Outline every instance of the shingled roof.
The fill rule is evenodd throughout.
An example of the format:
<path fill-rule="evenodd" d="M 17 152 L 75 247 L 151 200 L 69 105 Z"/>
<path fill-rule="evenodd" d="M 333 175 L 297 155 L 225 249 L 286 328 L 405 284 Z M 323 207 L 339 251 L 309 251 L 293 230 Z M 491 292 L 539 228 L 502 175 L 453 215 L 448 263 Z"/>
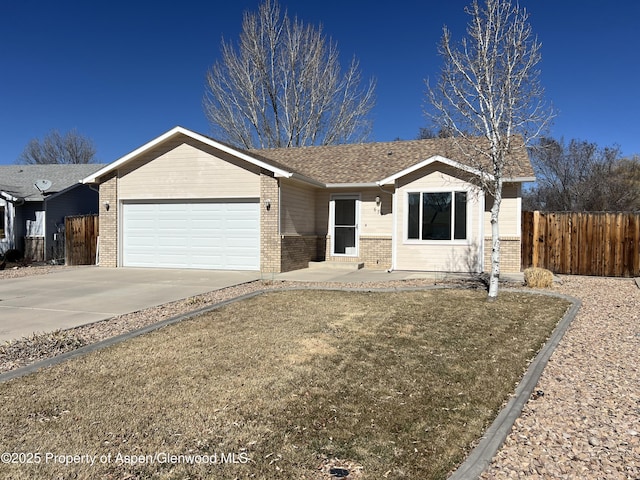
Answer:
<path fill-rule="evenodd" d="M 392 180 L 397 175 L 434 159 L 459 167 L 466 166 L 468 171 L 477 172 L 478 163 L 462 154 L 459 146 L 453 138 L 441 138 L 405 141 L 318 146 L 243 150 L 181 127 L 177 126 L 101 169 L 89 173 L 82 181 L 86 183 L 99 183 L 100 178 L 165 142 L 183 135 L 237 157 L 279 175 L 288 177 L 293 175 L 305 181 L 323 186 L 356 184 L 363 185 L 372 185 L 383 180 Z M 505 170 L 505 179 L 516 181 L 533 181 L 534 173 L 525 148 L 514 148 L 508 160 L 509 167 Z M 483 142 L 478 137 L 474 142 Z M 485 166 L 489 162 L 485 157 Z"/>
<path fill-rule="evenodd" d="M 51 186 L 46 192 L 47 196 L 60 192 L 78 183 L 85 177 L 105 166 L 102 164 L 48 164 L 44 165 L 0 165 L 0 191 L 15 197 L 30 201 L 40 201 L 44 199 L 43 195 L 34 185 L 37 180 L 48 180 L 52 182 Z"/>
<path fill-rule="evenodd" d="M 460 164 L 473 167 L 473 161 L 467 160 L 451 137 L 420 140 L 354 144 L 268 149 L 251 149 L 248 154 L 261 158 L 279 168 L 292 170 L 299 174 L 325 184 L 368 184 L 377 182 L 438 155 Z M 509 162 L 510 166 L 508 176 L 514 179 L 534 178 L 534 173 L 525 148 L 517 148 L 510 157 Z"/>

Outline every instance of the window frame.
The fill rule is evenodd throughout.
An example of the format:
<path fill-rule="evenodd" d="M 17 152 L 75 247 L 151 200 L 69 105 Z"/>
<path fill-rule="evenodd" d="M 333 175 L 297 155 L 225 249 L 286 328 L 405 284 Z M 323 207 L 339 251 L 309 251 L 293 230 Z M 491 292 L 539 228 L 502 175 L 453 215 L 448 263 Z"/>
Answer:
<path fill-rule="evenodd" d="M 330 195 L 329 216 L 330 242 L 331 240 L 330 252 L 330 256 L 335 257 L 359 257 L 360 253 L 360 226 L 361 204 L 361 193 L 348 193 L 340 194 L 334 193 Z M 355 253 L 335 253 L 335 231 L 336 227 L 335 220 L 335 204 L 336 200 L 355 200 L 355 225 L 351 226 L 355 229 Z M 348 226 L 337 225 L 339 227 L 343 227 L 347 228 Z"/>
<path fill-rule="evenodd" d="M 408 244 L 431 245 L 471 245 L 472 232 L 471 197 L 469 188 L 460 188 L 422 189 L 407 189 L 404 194 L 404 210 L 403 217 L 404 226 L 403 243 Z M 449 193 L 452 199 L 451 210 L 450 239 L 422 239 L 424 194 L 439 194 L 442 193 Z M 456 208 L 455 201 L 456 193 L 466 193 L 466 206 L 465 210 L 466 220 L 465 228 L 466 237 L 463 239 L 455 239 L 455 216 Z M 409 199 L 411 194 L 420 194 L 419 209 L 418 234 L 418 238 L 409 238 Z"/>
<path fill-rule="evenodd" d="M 7 225 L 5 224 L 6 220 L 6 215 L 7 209 L 6 205 L 0 204 L 0 240 L 2 240 L 6 239 L 6 237 Z"/>

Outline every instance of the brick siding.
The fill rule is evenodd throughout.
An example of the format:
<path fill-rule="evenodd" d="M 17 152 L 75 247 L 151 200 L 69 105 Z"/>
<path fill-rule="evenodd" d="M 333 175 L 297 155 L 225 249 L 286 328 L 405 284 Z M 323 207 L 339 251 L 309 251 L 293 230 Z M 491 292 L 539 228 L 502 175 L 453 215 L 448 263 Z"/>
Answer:
<path fill-rule="evenodd" d="M 262 273 L 281 273 L 281 255 L 282 245 L 279 230 L 279 187 L 278 180 L 272 176 L 269 172 L 263 171 L 260 176 L 260 266 Z M 270 199 L 270 208 L 267 210 L 265 201 Z"/>
<path fill-rule="evenodd" d="M 381 270 L 387 270 L 391 268 L 392 264 L 392 241 L 391 237 L 360 237 L 360 258 L 364 263 L 365 268 Z"/>
<path fill-rule="evenodd" d="M 506 273 L 516 273 L 521 271 L 521 241 L 520 237 L 502 237 L 500 240 L 500 271 Z M 484 270 L 488 273 L 491 269 L 491 260 L 492 242 L 491 237 L 485 237 L 484 246 Z"/>
<path fill-rule="evenodd" d="M 100 184 L 99 191 L 99 220 L 100 236 L 99 265 L 106 267 L 117 267 L 117 225 L 118 221 L 117 184 L 117 173 L 113 172 Z M 105 202 L 110 203 L 108 211 L 105 206 Z"/>
<path fill-rule="evenodd" d="M 300 269 L 308 267 L 309 262 L 318 260 L 318 249 L 319 237 L 310 235 L 306 236 L 290 235 L 282 236 L 282 254 L 281 271 L 283 272 Z"/>

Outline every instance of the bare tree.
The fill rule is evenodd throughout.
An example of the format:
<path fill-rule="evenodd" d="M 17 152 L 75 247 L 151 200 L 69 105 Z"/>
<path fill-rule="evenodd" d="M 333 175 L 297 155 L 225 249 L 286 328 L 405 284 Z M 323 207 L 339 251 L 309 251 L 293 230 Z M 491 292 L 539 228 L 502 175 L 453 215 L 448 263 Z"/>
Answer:
<path fill-rule="evenodd" d="M 83 164 L 94 163 L 96 151 L 93 141 L 81 135 L 74 129 L 62 136 L 58 131 L 53 130 L 45 136 L 43 140 L 33 139 L 28 143 L 24 150 L 18 158 L 16 163 L 25 164 Z"/>
<path fill-rule="evenodd" d="M 207 73 L 207 84 L 204 99 L 205 112 L 217 138 L 243 148 L 283 147 L 334 144 L 362 141 L 369 135 L 371 126 L 368 116 L 374 104 L 375 80 L 370 80 L 366 87 L 362 88 L 359 65 L 354 57 L 347 71 L 342 75 L 336 44 L 325 38 L 321 29 L 305 25 L 295 17 L 292 21 L 285 12 L 282 16 L 277 0 L 266 0 L 259 8 L 258 13 L 245 13 L 238 47 L 222 40 L 222 57 Z"/>
<path fill-rule="evenodd" d="M 601 148 L 595 143 L 582 140 L 572 139 L 567 145 L 563 139 L 559 140 L 543 137 L 530 149 L 537 180 L 535 185 L 525 196 L 526 207 L 530 209 L 565 211 L 632 211 L 640 209 L 640 162 L 638 158 L 623 158 L 619 146 Z"/>
<path fill-rule="evenodd" d="M 431 117 L 442 130 L 452 133 L 461 152 L 481 174 L 477 178 L 480 188 L 493 199 L 491 215 L 492 252 L 488 299 L 497 299 L 500 268 L 499 214 L 501 205 L 503 183 L 511 171 L 510 154 L 522 149 L 542 132 L 553 116 L 552 109 L 545 104 L 537 66 L 541 59 L 541 45 L 533 34 L 529 24 L 527 11 L 508 0 L 486 0 L 482 7 L 475 1 L 464 10 L 472 17 L 467 29 L 467 35 L 458 46 L 453 46 L 450 32 L 445 26 L 439 52 L 444 61 L 439 82 L 433 89 L 427 82 L 429 100 L 434 107 Z"/>

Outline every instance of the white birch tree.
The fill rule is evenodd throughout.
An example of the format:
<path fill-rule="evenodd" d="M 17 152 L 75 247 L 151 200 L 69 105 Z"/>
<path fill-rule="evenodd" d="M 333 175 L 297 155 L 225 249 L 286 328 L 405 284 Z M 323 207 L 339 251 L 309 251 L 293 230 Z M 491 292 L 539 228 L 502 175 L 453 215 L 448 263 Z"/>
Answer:
<path fill-rule="evenodd" d="M 283 15 L 276 0 L 266 0 L 257 11 L 244 14 L 238 47 L 229 42 L 222 41 L 222 58 L 208 70 L 204 104 L 205 113 L 217 138 L 243 148 L 259 148 L 338 144 L 365 140 L 370 133 L 371 125 L 368 116 L 374 104 L 375 80 L 371 80 L 363 86 L 358 62 L 353 58 L 346 72 L 342 72 L 336 43 L 325 38 L 321 29 L 305 25 L 296 18 L 290 19 L 285 11 Z"/>
<path fill-rule="evenodd" d="M 453 44 L 450 32 L 445 25 L 439 52 L 444 61 L 438 84 L 432 88 L 427 82 L 428 96 L 433 108 L 430 114 L 439 128 L 452 134 L 462 154 L 481 174 L 477 178 L 480 187 L 493 201 L 491 209 L 491 227 L 492 247 L 488 299 L 497 299 L 500 273 L 500 240 L 499 217 L 504 179 L 510 174 L 510 155 L 518 149 L 523 149 L 546 128 L 554 115 L 551 107 L 544 102 L 544 91 L 540 83 L 538 65 L 541 59 L 541 47 L 528 22 L 529 15 L 526 10 L 508 0 L 487 0 L 481 5 L 476 0 L 464 10 L 471 18 L 467 28 L 467 36 L 457 45 Z"/>

